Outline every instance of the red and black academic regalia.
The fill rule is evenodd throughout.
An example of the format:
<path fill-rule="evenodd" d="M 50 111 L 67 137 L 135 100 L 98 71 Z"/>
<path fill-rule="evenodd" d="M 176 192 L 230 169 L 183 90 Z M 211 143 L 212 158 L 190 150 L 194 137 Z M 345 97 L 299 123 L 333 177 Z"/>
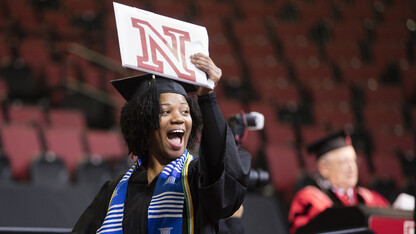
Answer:
<path fill-rule="evenodd" d="M 198 97 L 198 101 L 203 117 L 204 128 L 202 132 L 200 157 L 192 161 L 189 166 L 188 176 L 193 204 L 195 233 L 216 233 L 218 229 L 218 220 L 232 215 L 242 204 L 245 194 L 248 175 L 250 168 L 250 155 L 239 155 L 232 132 L 228 127 L 218 105 L 215 93 Z M 148 185 L 146 168 L 139 167 L 132 175 L 128 183 L 127 193 L 125 203 L 123 223 L 123 233 L 147 234 L 147 212 L 155 187 L 158 176 Z M 94 233 L 103 223 L 113 191 L 121 177 L 120 177 L 106 183 L 90 205 L 84 212 L 73 229 L 73 233 Z M 187 233 L 187 213 L 184 209 L 183 216 L 183 233 Z"/>
<path fill-rule="evenodd" d="M 353 188 L 352 196 L 348 197 L 348 196 L 338 194 L 330 190 L 321 190 L 320 188 L 313 186 L 308 186 L 297 192 L 292 201 L 289 213 L 290 233 L 295 233 L 298 228 L 307 224 L 311 220 L 326 209 L 335 206 L 355 206 L 359 204 L 363 204 L 367 206 L 371 206 L 386 207 L 390 205 L 386 199 L 377 192 L 361 187 Z"/>

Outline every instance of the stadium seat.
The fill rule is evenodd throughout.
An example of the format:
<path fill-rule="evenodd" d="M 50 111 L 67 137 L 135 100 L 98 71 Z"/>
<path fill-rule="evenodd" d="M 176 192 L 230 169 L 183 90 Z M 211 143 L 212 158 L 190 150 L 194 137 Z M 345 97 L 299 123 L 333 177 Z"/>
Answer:
<path fill-rule="evenodd" d="M 416 103 L 416 93 L 413 91 L 416 90 L 416 78 L 415 80 L 416 74 L 416 67 L 412 66 L 405 70 L 403 70 L 401 71 L 402 77 L 402 89 L 404 93 L 404 96 L 406 100 L 411 102 Z"/>
<path fill-rule="evenodd" d="M 325 45 L 325 50 L 326 56 L 329 61 L 333 61 L 340 65 L 341 66 L 347 66 L 355 61 L 359 60 L 361 56 L 358 44 L 356 41 L 350 41 L 346 39 L 344 40 L 336 40 Z"/>
<path fill-rule="evenodd" d="M 156 0 L 157 1 L 152 1 L 154 7 L 153 11 L 154 13 L 169 17 L 180 20 L 186 20 L 188 13 L 188 7 L 187 3 L 183 2 L 172 1 Z"/>
<path fill-rule="evenodd" d="M 274 14 L 276 12 L 276 8 L 274 2 L 268 2 L 260 1 L 256 2 L 250 1 L 239 1 L 238 4 L 245 19 L 261 19 Z"/>
<path fill-rule="evenodd" d="M 377 67 L 373 66 L 361 66 L 361 65 L 357 67 L 347 66 L 343 66 L 339 67 L 341 68 L 342 75 L 344 82 L 348 85 L 356 85 L 360 87 L 367 87 L 369 80 L 378 81 L 381 74 L 381 69 Z"/>
<path fill-rule="evenodd" d="M 110 131 L 94 130 L 87 130 L 86 137 L 89 152 L 92 158 L 98 157 L 104 160 L 109 160 L 122 158 L 127 156 L 127 151 L 124 144 L 121 134 L 122 133 Z"/>
<path fill-rule="evenodd" d="M 76 129 L 83 130 L 87 128 L 86 118 L 84 114 L 80 110 L 72 109 L 59 109 L 53 108 L 49 110 L 47 114 L 49 119 L 49 123 L 51 127 L 55 127 L 72 128 Z"/>
<path fill-rule="evenodd" d="M 5 39 L 4 36 L 0 36 L 0 58 L 9 58 L 11 57 L 11 53 L 10 49 L 7 44 Z"/>
<path fill-rule="evenodd" d="M 224 98 L 219 100 L 218 99 L 218 103 L 224 116 L 226 120 L 232 115 L 236 113 L 240 113 L 243 109 L 242 103 L 239 101 L 234 99 Z"/>
<path fill-rule="evenodd" d="M 333 86 L 335 81 L 333 75 L 332 69 L 329 65 L 321 64 L 317 66 L 311 66 L 300 64 L 295 64 L 297 78 L 300 84 L 304 85 L 305 87 L 316 88 L 331 86 Z"/>
<path fill-rule="evenodd" d="M 273 145 L 287 147 L 294 147 L 296 142 L 295 134 L 294 131 L 291 126 L 283 125 L 278 123 L 274 123 L 270 121 L 265 120 L 265 129 L 267 140 L 267 145 Z"/>
<path fill-rule="evenodd" d="M 381 67 L 383 67 L 387 65 L 392 62 L 402 62 L 407 61 L 408 56 L 407 49 L 403 44 L 401 40 L 397 40 L 399 41 L 395 43 L 393 43 L 390 41 L 385 41 L 374 43 L 372 46 L 372 52 L 373 60 L 375 64 Z"/>
<path fill-rule="evenodd" d="M 375 155 L 376 156 L 379 154 L 383 154 L 395 155 L 397 151 L 398 152 L 408 153 L 409 152 L 414 152 L 416 149 L 415 141 L 414 136 L 408 133 L 399 136 L 395 135 L 387 135 L 383 136 L 383 135 L 372 134 L 372 139 Z"/>
<path fill-rule="evenodd" d="M 261 101 L 253 101 L 248 103 L 248 107 L 247 112 L 257 112 L 263 114 L 265 119 L 265 126 L 277 124 L 278 120 L 277 111 L 277 107 L 270 103 L 265 102 Z"/>
<path fill-rule="evenodd" d="M 284 54 L 285 58 L 292 62 L 297 63 L 305 63 L 312 59 L 316 60 L 320 57 L 318 49 L 315 45 L 307 42 L 302 42 L 298 44 L 295 44 L 283 42 L 283 46 Z"/>
<path fill-rule="evenodd" d="M 22 59 L 27 62 L 29 66 L 33 71 L 36 76 L 41 74 L 42 71 L 51 60 L 48 47 L 46 41 L 42 39 L 33 37 L 34 38 L 28 38 L 24 39 L 19 47 L 19 54 Z"/>
<path fill-rule="evenodd" d="M 264 145 L 265 147 L 265 143 L 263 140 L 261 136 L 261 132 L 259 130 L 255 131 L 249 131 L 248 129 L 246 136 L 241 145 L 241 147 L 248 151 L 251 154 L 252 158 L 252 162 L 254 162 L 257 158 L 259 151 Z"/>
<path fill-rule="evenodd" d="M 233 14 L 233 10 L 227 2 L 223 2 L 213 1 L 205 0 L 207 1 L 198 1 L 197 6 L 198 18 L 212 18 L 213 15 L 217 16 L 217 18 L 224 18 L 228 17 Z"/>
<path fill-rule="evenodd" d="M 8 112 L 10 123 L 15 124 L 34 125 L 41 126 L 45 126 L 46 124 L 46 120 L 44 111 L 41 107 L 37 106 L 22 105 L 18 105 L 14 104 L 15 105 L 10 105 L 8 109 Z"/>
<path fill-rule="evenodd" d="M 390 154 L 385 154 L 380 152 L 373 156 L 373 162 L 376 172 L 376 174 L 379 179 L 386 180 L 393 180 L 398 188 L 402 186 L 404 182 L 404 177 L 402 169 L 398 157 L 394 156 Z"/>
<path fill-rule="evenodd" d="M 51 152 L 46 152 L 37 158 L 33 160 L 30 166 L 30 180 L 31 184 L 35 186 L 48 187 L 63 187 L 68 186 L 69 182 L 69 174 L 63 160 L 59 158 L 57 158 L 55 154 Z"/>
<path fill-rule="evenodd" d="M 269 170 L 271 180 L 277 192 L 284 194 L 286 198 L 291 196 L 294 188 L 294 185 L 299 175 L 300 171 L 296 154 L 294 150 L 288 147 L 279 146 L 271 144 L 269 144 L 266 149 L 266 154 Z"/>
<path fill-rule="evenodd" d="M 313 1 L 315 2 L 309 4 L 306 2 L 302 4 L 300 4 L 299 11 L 300 17 L 303 23 L 304 22 L 316 22 L 320 20 L 326 19 L 330 19 L 333 17 L 330 5 L 330 3 L 325 1 Z"/>
<path fill-rule="evenodd" d="M 367 106 L 371 106 L 375 108 L 391 110 L 392 109 L 399 109 L 401 106 L 404 100 L 403 92 L 402 91 L 399 87 L 395 86 L 385 86 L 379 85 L 376 90 L 370 89 L 365 89 L 364 91 L 364 95 L 365 103 Z"/>
<path fill-rule="evenodd" d="M 361 153 L 358 153 L 357 157 L 358 169 L 359 176 L 358 179 L 359 182 L 358 182 L 360 186 L 368 187 L 372 181 L 372 178 L 373 176 L 371 172 L 368 164 L 368 160 L 369 158 L 365 155 Z"/>
<path fill-rule="evenodd" d="M 9 156 L 12 172 L 13 178 L 16 178 L 17 180 L 26 181 L 28 178 L 28 174 L 29 166 L 31 162 L 41 151 L 41 144 L 38 133 L 34 128 L 29 126 L 23 125 L 4 125 L 0 128 L 1 134 L 2 146 L 5 153 Z"/>
<path fill-rule="evenodd" d="M 338 85 L 331 87 L 326 88 L 324 87 L 319 87 L 312 89 L 311 90 L 311 94 L 314 103 L 333 103 L 338 105 L 341 103 L 346 103 L 347 105 L 351 102 L 352 98 L 351 95 L 351 91 L 348 86 L 341 84 L 343 85 Z"/>
<path fill-rule="evenodd" d="M 322 126 L 303 126 L 300 130 L 300 139 L 302 144 L 302 148 L 306 148 L 310 144 L 324 137 L 328 134 L 328 131 Z"/>
<path fill-rule="evenodd" d="M 89 187 L 98 192 L 98 189 L 106 182 L 112 178 L 112 173 L 109 168 L 105 161 L 103 161 L 97 158 L 93 159 L 94 158 L 87 158 L 77 166 L 76 175 L 75 185 L 83 187 Z"/>
<path fill-rule="evenodd" d="M 335 129 L 354 126 L 355 122 L 355 120 L 354 115 L 349 107 L 346 108 L 346 110 L 341 110 L 334 108 L 329 108 L 321 104 L 319 105 L 314 107 L 314 111 L 315 123 L 319 125 L 320 126 L 324 126 L 333 129 Z"/>
<path fill-rule="evenodd" d="M 366 39 L 367 36 L 364 28 L 362 20 L 355 19 L 353 20 L 342 20 L 344 21 L 334 23 L 333 27 L 332 28 L 332 37 L 334 42 L 337 43 L 345 42 L 350 43 L 358 43 L 358 41 Z"/>
<path fill-rule="evenodd" d="M 83 140 L 83 133 L 80 128 L 60 127 L 50 127 L 43 129 L 43 134 L 45 139 L 47 150 L 55 153 L 57 158 L 61 158 L 64 162 L 67 169 L 70 174 L 71 178 L 73 178 L 77 165 L 85 158 L 86 152 Z"/>

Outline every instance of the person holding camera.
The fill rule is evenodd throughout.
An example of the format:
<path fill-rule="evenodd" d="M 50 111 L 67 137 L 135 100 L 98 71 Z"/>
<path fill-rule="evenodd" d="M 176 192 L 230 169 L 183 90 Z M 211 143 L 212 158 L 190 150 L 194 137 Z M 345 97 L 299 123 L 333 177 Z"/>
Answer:
<path fill-rule="evenodd" d="M 308 147 L 308 152 L 317 156 L 317 169 L 319 174 L 315 185 L 310 185 L 298 191 L 295 195 L 290 206 L 289 215 L 290 233 L 294 233 L 326 209 L 332 207 L 344 207 L 361 205 L 370 206 L 386 207 L 390 204 L 383 196 L 376 192 L 363 187 L 357 186 L 358 178 L 358 174 L 357 155 L 351 143 L 350 136 L 346 131 L 342 130 L 315 142 Z"/>
<path fill-rule="evenodd" d="M 133 77 L 118 80 L 111 82 L 127 101 L 121 112 L 120 125 L 122 133 L 130 154 L 138 157 L 137 163 L 125 174 L 106 183 L 90 205 L 81 216 L 73 229 L 74 233 L 217 233 L 219 220 L 230 216 L 238 210 L 243 201 L 247 187 L 247 180 L 250 168 L 250 156 L 239 156 L 234 137 L 225 120 L 218 105 L 215 93 L 210 89 L 199 87 L 197 91 L 198 97 L 193 97 L 187 94 L 195 90 L 193 86 L 150 74 L 145 76 Z M 206 54 L 196 54 L 191 57 L 191 62 L 217 84 L 221 77 L 221 71 Z M 200 129 L 202 128 L 199 158 L 193 159 L 189 152 L 197 142 Z"/>

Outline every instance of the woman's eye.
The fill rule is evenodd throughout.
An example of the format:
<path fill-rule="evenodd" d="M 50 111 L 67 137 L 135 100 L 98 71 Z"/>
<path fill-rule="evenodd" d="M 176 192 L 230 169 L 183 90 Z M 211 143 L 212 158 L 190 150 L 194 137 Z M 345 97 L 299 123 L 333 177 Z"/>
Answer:
<path fill-rule="evenodd" d="M 161 110 L 161 114 L 169 114 L 171 112 L 168 110 Z"/>

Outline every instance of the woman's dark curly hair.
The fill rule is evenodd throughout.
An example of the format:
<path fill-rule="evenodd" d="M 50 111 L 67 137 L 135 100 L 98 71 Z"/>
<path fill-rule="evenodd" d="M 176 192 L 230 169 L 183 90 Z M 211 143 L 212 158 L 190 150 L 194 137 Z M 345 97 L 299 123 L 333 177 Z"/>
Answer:
<path fill-rule="evenodd" d="M 152 112 L 153 108 L 152 95 L 150 92 L 146 92 L 133 98 L 124 105 L 121 111 L 120 122 L 120 127 L 126 144 L 128 148 L 128 152 L 133 156 L 138 156 L 141 160 L 142 164 L 146 167 L 148 160 L 149 141 L 151 132 L 155 130 L 154 123 L 154 116 Z M 195 146 L 198 140 L 198 134 L 202 128 L 202 118 L 198 103 L 194 97 L 188 96 L 186 99 L 190 108 L 190 112 L 192 119 L 192 130 L 187 145 L 187 149 L 192 150 Z"/>

